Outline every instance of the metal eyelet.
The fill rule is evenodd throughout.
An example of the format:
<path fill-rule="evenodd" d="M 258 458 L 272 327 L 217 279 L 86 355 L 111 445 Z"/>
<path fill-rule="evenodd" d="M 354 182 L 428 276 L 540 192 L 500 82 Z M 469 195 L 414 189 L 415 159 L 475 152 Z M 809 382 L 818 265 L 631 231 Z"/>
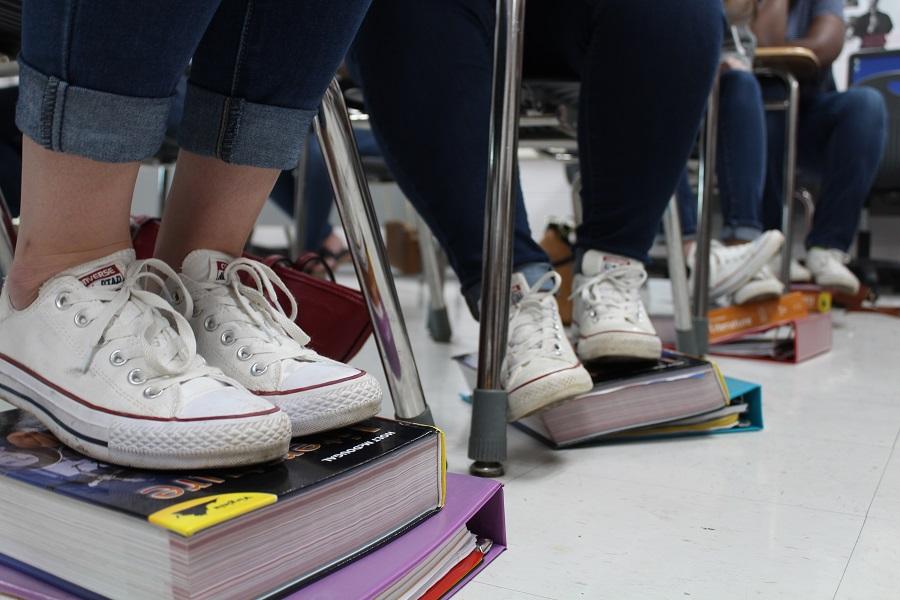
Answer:
<path fill-rule="evenodd" d="M 110 362 L 113 366 L 121 366 L 125 364 L 127 360 L 118 349 L 110 354 L 109 358 Z"/>
<path fill-rule="evenodd" d="M 77 312 L 74 317 L 74 322 L 77 327 L 82 328 L 87 327 L 93 321 L 81 312 Z"/>
<path fill-rule="evenodd" d="M 129 383 L 136 385 L 141 385 L 147 381 L 142 372 L 141 369 L 132 369 L 127 376 Z"/>
<path fill-rule="evenodd" d="M 204 321 L 204 329 L 211 332 L 218 328 L 218 324 L 213 317 L 209 315 Z"/>
<path fill-rule="evenodd" d="M 66 292 L 62 292 L 58 294 L 55 300 L 55 306 L 60 310 L 64 310 L 68 309 L 71 305 L 69 302 L 69 294 Z"/>
<path fill-rule="evenodd" d="M 248 348 L 245 346 L 241 346 L 236 352 L 236 357 L 242 361 L 246 361 L 252 358 L 253 354 L 249 352 Z"/>
<path fill-rule="evenodd" d="M 143 392 L 144 397 L 151 399 L 159 397 L 162 393 L 162 389 L 154 387 L 146 387 Z"/>
<path fill-rule="evenodd" d="M 179 291 L 175 289 L 172 293 L 172 300 L 173 304 L 178 305 L 182 304 L 182 297 Z"/>
<path fill-rule="evenodd" d="M 228 346 L 232 345 L 236 340 L 236 339 L 232 331 L 227 330 L 222 333 L 220 340 L 223 345 Z"/>
<path fill-rule="evenodd" d="M 269 366 L 265 365 L 261 365 L 260 363 L 255 363 L 251 366 L 250 373 L 254 376 L 260 376 L 266 372 Z"/>

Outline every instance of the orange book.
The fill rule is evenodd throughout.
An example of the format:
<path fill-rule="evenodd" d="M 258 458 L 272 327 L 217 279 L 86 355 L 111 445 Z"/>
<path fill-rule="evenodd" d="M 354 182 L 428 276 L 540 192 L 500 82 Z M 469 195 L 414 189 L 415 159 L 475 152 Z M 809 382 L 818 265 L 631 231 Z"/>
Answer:
<path fill-rule="evenodd" d="M 716 343 L 736 338 L 751 332 L 781 325 L 809 316 L 810 310 L 806 295 L 802 292 L 791 292 L 779 298 L 740 306 L 730 306 L 711 310 L 708 315 L 709 323 L 709 343 Z"/>

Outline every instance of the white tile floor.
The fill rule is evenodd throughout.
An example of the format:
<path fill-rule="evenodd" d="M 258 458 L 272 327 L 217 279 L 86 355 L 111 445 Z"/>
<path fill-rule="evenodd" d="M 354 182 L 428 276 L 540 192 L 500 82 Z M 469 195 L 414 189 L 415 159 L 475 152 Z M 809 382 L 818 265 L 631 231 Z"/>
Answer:
<path fill-rule="evenodd" d="M 882 316 L 835 313 L 834 351 L 797 367 L 736 359 L 719 361 L 726 374 L 762 383 L 766 424 L 763 432 L 652 443 L 610 445 L 554 452 L 515 429 L 509 429 L 509 460 L 504 478 L 510 549 L 460 594 L 463 599 L 674 599 L 779 598 L 792 599 L 900 599 L 900 451 L 895 452 L 900 426 L 900 373 L 896 341 L 900 335 L 900 320 Z M 397 283 L 426 392 L 437 422 L 447 431 L 451 471 L 466 472 L 469 407 L 458 398 L 467 385 L 449 357 L 476 347 L 477 330 L 453 284 L 448 285 L 449 306 L 455 329 L 451 345 L 432 343 L 424 329 L 425 291 L 416 279 L 402 279 Z M 380 373 L 377 354 L 371 342 L 355 362 Z"/>

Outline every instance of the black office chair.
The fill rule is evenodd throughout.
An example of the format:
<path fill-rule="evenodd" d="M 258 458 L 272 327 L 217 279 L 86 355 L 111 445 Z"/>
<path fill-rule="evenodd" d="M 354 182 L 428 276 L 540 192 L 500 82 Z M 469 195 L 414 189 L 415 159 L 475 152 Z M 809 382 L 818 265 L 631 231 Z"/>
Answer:
<path fill-rule="evenodd" d="M 888 113 L 887 144 L 881 166 L 869 198 L 864 209 L 858 234 L 856 256 L 850 266 L 863 282 L 877 293 L 887 290 L 900 290 L 900 260 L 871 257 L 872 233 L 870 227 L 870 219 L 873 215 L 900 216 L 900 49 L 890 51 L 860 52 L 850 56 L 848 81 L 854 86 L 865 86 L 877 90 L 884 97 Z"/>

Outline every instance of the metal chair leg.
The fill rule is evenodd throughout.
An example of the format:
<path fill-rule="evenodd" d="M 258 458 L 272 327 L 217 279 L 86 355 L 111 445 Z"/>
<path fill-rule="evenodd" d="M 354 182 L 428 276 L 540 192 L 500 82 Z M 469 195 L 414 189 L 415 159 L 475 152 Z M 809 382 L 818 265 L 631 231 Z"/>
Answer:
<path fill-rule="evenodd" d="M 719 99 L 719 81 L 717 77 L 709 97 L 705 121 L 700 138 L 700 165 L 698 189 L 698 213 L 699 217 L 694 266 L 693 328 L 696 339 L 696 353 L 702 355 L 708 351 L 709 272 L 709 258 L 711 242 L 712 216 L 711 201 L 715 168 Z"/>
<path fill-rule="evenodd" d="M 291 260 L 296 260 L 302 255 L 307 244 L 304 214 L 305 205 L 304 201 L 306 173 L 308 157 L 308 147 L 304 146 L 298 165 L 292 172 L 292 176 L 294 181 L 293 216 L 294 226 L 292 235 L 289 238 L 289 252 Z"/>
<path fill-rule="evenodd" d="M 429 289 L 430 300 L 427 327 L 432 339 L 437 342 L 444 343 L 449 342 L 452 336 L 452 330 L 444 297 L 443 280 L 440 263 L 438 259 L 438 250 L 431 232 L 424 219 L 417 215 L 417 226 L 421 258 L 424 278 Z"/>
<path fill-rule="evenodd" d="M 163 163 L 157 163 L 157 192 L 159 216 L 163 215 L 165 208 L 170 181 L 170 167 Z"/>
<path fill-rule="evenodd" d="M 677 350 L 692 355 L 698 355 L 697 341 L 691 318 L 691 307 L 689 295 L 680 219 L 676 200 L 673 196 L 665 213 L 663 222 L 666 242 L 668 268 L 672 291 Z"/>
<path fill-rule="evenodd" d="M 2 193 L 0 193 L 0 287 L 2 287 L 2 282 L 8 274 L 12 265 L 14 253 L 16 234 L 13 224 L 12 217 Z"/>
<path fill-rule="evenodd" d="M 799 82 L 792 74 L 780 71 L 779 75 L 787 87 L 788 91 L 788 97 L 785 109 L 785 151 L 783 201 L 783 231 L 785 238 L 782 254 L 781 272 L 779 276 L 786 290 L 790 290 L 790 268 L 794 238 L 794 229 L 793 204 L 795 184 L 797 149 L 797 128 L 799 104 Z"/>
<path fill-rule="evenodd" d="M 514 214 L 513 182 L 517 157 L 518 123 L 521 89 L 521 76 L 525 0 L 498 0 L 496 12 L 495 46 L 488 176 L 480 317 L 478 380 L 473 396 L 472 422 L 467 455 L 474 461 L 469 470 L 474 475 L 490 477 L 503 475 L 503 462 L 506 457 L 506 420 L 508 396 L 500 383 L 500 371 L 505 352 L 508 329 Z"/>
<path fill-rule="evenodd" d="M 341 90 L 337 82 L 333 81 L 325 94 L 320 112 L 314 123 L 332 184 L 337 205 L 362 291 L 365 297 L 374 326 L 374 333 L 398 419 L 433 424 L 431 413 L 426 403 L 414 357 L 390 269 L 386 257 L 380 229 Z"/>

